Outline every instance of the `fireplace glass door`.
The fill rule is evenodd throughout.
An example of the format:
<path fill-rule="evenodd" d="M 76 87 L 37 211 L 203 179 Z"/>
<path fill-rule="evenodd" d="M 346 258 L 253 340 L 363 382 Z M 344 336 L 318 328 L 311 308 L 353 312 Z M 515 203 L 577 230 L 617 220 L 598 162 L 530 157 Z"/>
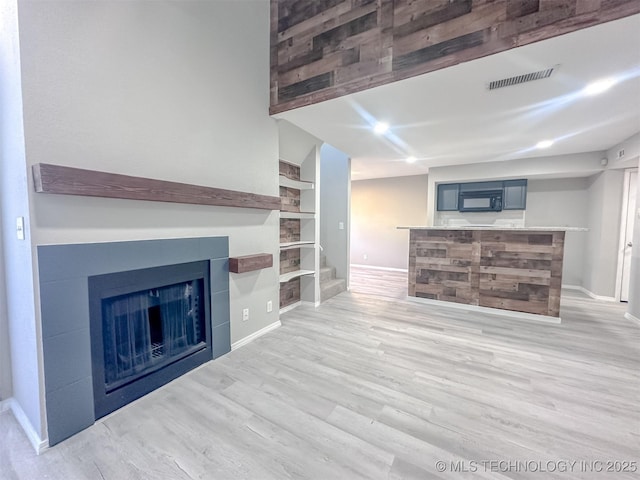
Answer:
<path fill-rule="evenodd" d="M 103 331 L 105 384 L 107 392 L 111 391 L 141 375 L 160 368 L 169 363 L 205 347 L 204 316 L 200 306 L 203 288 L 203 280 L 199 279 L 173 285 L 123 295 L 103 300 Z"/>
<path fill-rule="evenodd" d="M 187 264 L 158 267 L 142 270 L 89 277 L 92 362 L 96 419 L 164 384 L 200 364 L 212 358 L 211 344 L 209 268 L 209 262 L 196 262 Z"/>

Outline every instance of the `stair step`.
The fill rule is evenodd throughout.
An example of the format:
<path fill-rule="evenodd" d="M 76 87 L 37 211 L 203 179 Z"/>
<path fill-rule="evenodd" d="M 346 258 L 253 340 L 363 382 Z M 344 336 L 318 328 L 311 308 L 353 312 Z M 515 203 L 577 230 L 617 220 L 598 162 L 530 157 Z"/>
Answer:
<path fill-rule="evenodd" d="M 321 290 L 321 303 L 340 293 L 346 290 L 346 279 L 333 279 L 320 284 Z"/>
<path fill-rule="evenodd" d="M 322 283 L 336 278 L 336 271 L 335 267 L 321 267 L 320 270 L 320 281 L 321 285 Z"/>

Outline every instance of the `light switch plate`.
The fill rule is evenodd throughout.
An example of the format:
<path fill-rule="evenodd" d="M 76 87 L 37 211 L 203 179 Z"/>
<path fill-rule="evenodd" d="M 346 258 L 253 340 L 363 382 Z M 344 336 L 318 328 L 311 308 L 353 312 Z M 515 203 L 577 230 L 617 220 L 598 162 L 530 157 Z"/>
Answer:
<path fill-rule="evenodd" d="M 17 239 L 20 240 L 25 240 L 24 221 L 24 217 L 17 217 L 16 222 L 16 231 Z"/>

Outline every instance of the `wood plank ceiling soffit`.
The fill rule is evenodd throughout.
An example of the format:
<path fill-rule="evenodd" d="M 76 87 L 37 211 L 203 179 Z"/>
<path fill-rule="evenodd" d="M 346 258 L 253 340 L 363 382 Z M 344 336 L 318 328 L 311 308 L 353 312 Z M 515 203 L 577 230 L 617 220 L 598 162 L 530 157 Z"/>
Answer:
<path fill-rule="evenodd" d="M 640 1 L 635 0 L 271 0 L 271 115 L 418 75 L 599 24 L 640 13 Z"/>

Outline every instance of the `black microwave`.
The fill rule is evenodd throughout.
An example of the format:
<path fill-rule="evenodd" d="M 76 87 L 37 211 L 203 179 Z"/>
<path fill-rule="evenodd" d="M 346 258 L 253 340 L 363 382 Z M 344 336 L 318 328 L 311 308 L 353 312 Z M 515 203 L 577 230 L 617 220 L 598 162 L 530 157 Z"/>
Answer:
<path fill-rule="evenodd" d="M 503 190 L 487 190 L 483 191 L 474 191 L 460 192 L 459 197 L 458 206 L 460 212 L 471 212 L 502 211 L 503 207 Z"/>

